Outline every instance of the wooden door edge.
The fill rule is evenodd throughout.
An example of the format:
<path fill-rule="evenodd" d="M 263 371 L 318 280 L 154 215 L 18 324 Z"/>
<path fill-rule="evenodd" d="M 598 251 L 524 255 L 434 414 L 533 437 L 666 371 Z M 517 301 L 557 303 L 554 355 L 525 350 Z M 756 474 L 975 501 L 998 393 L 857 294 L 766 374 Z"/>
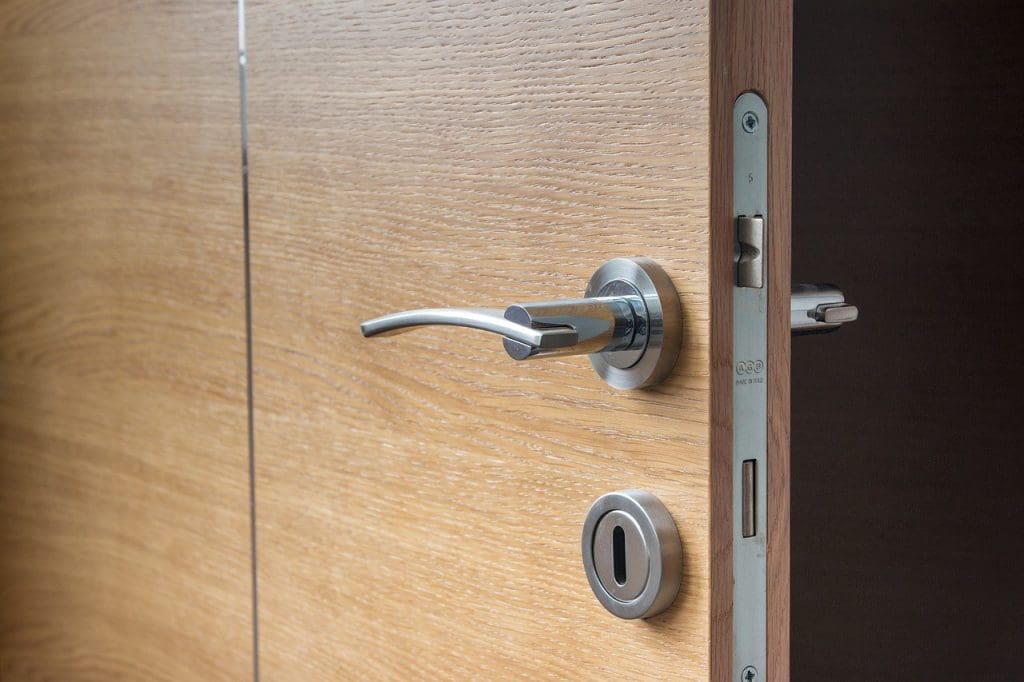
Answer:
<path fill-rule="evenodd" d="M 792 0 L 751 3 L 740 0 L 721 0 L 711 3 L 710 32 L 711 74 L 711 223 L 710 227 L 711 375 L 710 435 L 711 439 L 710 626 L 710 678 L 716 681 L 733 680 L 732 659 L 732 437 L 731 432 L 733 231 L 731 161 L 732 110 L 734 101 L 742 92 L 755 91 L 765 99 L 769 113 L 769 146 L 767 279 L 770 292 L 768 315 L 768 412 L 767 645 L 768 663 L 763 678 L 778 682 L 790 678 L 790 339 L 792 108 Z"/>

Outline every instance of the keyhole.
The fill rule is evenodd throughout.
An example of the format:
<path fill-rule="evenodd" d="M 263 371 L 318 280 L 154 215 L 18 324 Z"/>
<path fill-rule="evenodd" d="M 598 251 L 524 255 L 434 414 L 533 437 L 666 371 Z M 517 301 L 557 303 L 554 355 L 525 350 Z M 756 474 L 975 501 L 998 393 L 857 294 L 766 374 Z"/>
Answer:
<path fill-rule="evenodd" d="M 625 534 L 624 529 L 620 526 L 616 526 L 613 531 L 613 557 L 614 577 L 616 582 L 619 586 L 623 586 L 627 581 Z"/>

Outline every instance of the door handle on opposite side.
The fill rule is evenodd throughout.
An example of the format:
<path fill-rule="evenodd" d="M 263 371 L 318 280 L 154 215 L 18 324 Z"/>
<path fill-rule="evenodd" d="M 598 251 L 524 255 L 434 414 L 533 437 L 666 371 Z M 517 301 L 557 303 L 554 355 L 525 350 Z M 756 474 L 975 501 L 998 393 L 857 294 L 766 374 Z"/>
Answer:
<path fill-rule="evenodd" d="M 791 331 L 793 335 L 813 334 L 834 331 L 844 324 L 858 319 L 859 311 L 857 307 L 846 302 L 843 292 L 831 284 L 793 284 L 791 295 Z"/>
<path fill-rule="evenodd" d="M 583 298 L 509 305 L 505 308 L 433 308 L 405 311 L 381 316 L 361 323 L 361 333 L 366 337 L 400 333 L 428 325 L 448 325 L 482 330 L 501 335 L 506 352 L 514 359 L 575 355 L 588 355 L 594 368 L 608 383 L 617 388 L 638 388 L 659 382 L 670 373 L 678 355 L 681 338 L 681 309 L 678 295 L 668 275 L 652 260 L 645 258 L 621 258 L 606 262 L 592 276 Z"/>

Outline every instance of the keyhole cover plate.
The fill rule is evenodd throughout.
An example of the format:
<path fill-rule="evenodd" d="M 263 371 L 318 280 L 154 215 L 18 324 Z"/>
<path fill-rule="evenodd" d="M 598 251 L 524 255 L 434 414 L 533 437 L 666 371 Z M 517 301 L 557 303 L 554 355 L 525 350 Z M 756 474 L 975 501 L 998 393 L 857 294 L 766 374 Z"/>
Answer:
<path fill-rule="evenodd" d="M 668 511 L 658 498 L 646 491 L 632 489 L 605 494 L 594 502 L 586 516 L 582 534 L 582 555 L 585 571 L 592 590 L 603 606 L 614 615 L 624 619 L 647 618 L 664 611 L 674 600 L 679 588 L 682 570 L 682 550 L 677 527 Z"/>

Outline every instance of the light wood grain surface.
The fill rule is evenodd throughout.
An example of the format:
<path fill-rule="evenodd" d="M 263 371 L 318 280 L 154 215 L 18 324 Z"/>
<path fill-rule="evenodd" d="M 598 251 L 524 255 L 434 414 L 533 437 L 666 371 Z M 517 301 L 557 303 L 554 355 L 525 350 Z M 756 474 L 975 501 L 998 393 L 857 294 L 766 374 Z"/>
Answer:
<path fill-rule="evenodd" d="M 548 2 L 340 3 L 320 0 L 295 4 L 253 2 L 248 9 L 261 668 L 268 679 L 547 676 L 553 678 L 617 676 L 696 680 L 709 675 L 709 15 L 705 2 L 552 3 Z M 386 339 L 361 339 L 357 323 L 377 313 L 424 306 L 492 305 L 579 296 L 591 272 L 607 258 L 645 254 L 663 263 L 681 292 L 686 331 L 681 359 L 669 382 L 648 392 L 616 392 L 599 380 L 584 357 L 514 363 L 495 336 L 441 327 Z M 579 556 L 580 528 L 590 502 L 604 492 L 632 486 L 660 495 L 678 522 L 686 557 L 681 594 L 670 611 L 647 622 L 620 621 L 603 610 L 588 588 Z"/>
<path fill-rule="evenodd" d="M 252 663 L 241 213 L 235 11 L 230 4 L 151 2 L 6 2 L 0 5 L 0 680 L 240 680 L 251 676 Z"/>

